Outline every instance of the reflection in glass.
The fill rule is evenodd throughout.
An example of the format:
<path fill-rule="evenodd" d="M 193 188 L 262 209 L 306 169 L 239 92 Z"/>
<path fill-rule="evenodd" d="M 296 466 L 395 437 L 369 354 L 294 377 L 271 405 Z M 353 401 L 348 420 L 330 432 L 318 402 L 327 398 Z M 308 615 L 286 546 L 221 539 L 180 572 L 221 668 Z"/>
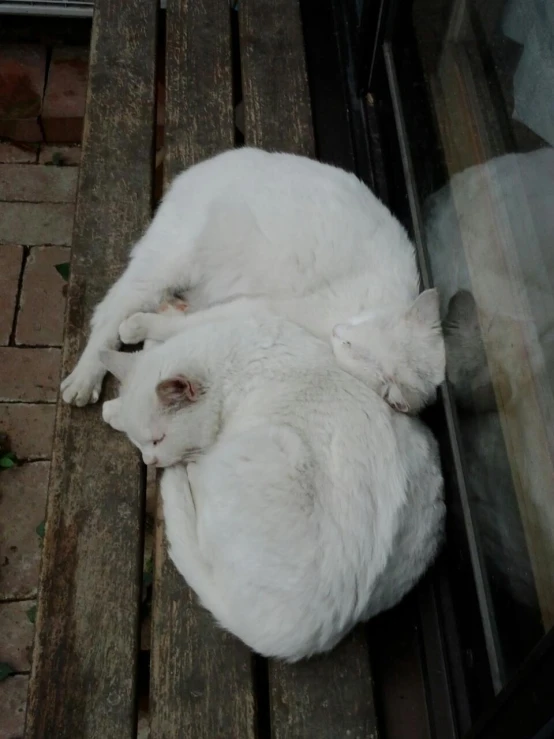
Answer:
<path fill-rule="evenodd" d="M 426 236 L 433 277 L 442 295 L 448 373 L 459 408 L 461 430 L 471 501 L 478 526 L 492 600 L 497 636 L 507 678 L 515 670 L 541 636 L 554 625 L 554 148 L 554 7 L 552 0 L 414 0 L 413 20 L 429 98 L 448 178 L 425 202 Z"/>

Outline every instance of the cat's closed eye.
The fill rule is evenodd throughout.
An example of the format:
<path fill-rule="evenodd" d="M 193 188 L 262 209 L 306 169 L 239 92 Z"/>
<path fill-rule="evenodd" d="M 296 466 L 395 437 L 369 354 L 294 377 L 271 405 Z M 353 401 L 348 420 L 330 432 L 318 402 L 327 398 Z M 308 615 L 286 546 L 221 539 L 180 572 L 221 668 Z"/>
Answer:
<path fill-rule="evenodd" d="M 162 436 L 158 438 L 153 440 L 152 444 L 155 446 L 156 446 L 162 442 L 165 438 L 166 435 L 164 433 Z"/>

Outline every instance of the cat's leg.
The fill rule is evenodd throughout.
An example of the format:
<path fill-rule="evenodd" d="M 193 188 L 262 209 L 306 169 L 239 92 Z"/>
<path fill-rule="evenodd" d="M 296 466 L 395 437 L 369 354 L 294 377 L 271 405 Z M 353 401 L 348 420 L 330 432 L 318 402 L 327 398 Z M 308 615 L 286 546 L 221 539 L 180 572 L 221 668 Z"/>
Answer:
<path fill-rule="evenodd" d="M 189 308 L 188 304 L 184 299 L 173 296 L 171 296 L 160 305 L 155 313 L 168 317 L 171 315 L 176 316 L 181 316 Z M 154 339 L 145 339 L 143 345 L 143 350 L 147 351 L 162 343 L 161 341 Z"/>
<path fill-rule="evenodd" d="M 258 314 L 267 305 L 263 299 L 251 298 L 241 298 L 232 302 L 213 306 L 207 309 L 188 314 L 182 313 L 161 314 L 138 312 L 124 320 L 119 327 L 119 335 L 123 343 L 128 344 L 138 343 L 146 340 L 162 342 L 183 331 L 190 328 L 229 319 L 238 315 Z"/>
<path fill-rule="evenodd" d="M 98 400 L 105 371 L 99 359 L 99 352 L 104 349 L 116 349 L 119 344 L 118 329 L 121 322 L 128 316 L 141 310 L 155 310 L 159 304 L 171 281 L 171 272 L 166 261 L 161 254 L 157 262 L 134 257 L 124 273 L 112 287 L 95 310 L 91 322 L 91 330 L 88 342 L 74 370 L 63 381 L 61 385 L 62 397 L 65 402 L 81 406 Z"/>
<path fill-rule="evenodd" d="M 121 341 L 125 344 L 134 344 L 144 341 L 145 345 L 151 342 L 157 344 L 164 341 L 187 328 L 191 323 L 183 316 L 166 316 L 162 314 L 146 313 L 141 312 L 132 315 L 121 323 L 119 329 L 119 334 Z"/>

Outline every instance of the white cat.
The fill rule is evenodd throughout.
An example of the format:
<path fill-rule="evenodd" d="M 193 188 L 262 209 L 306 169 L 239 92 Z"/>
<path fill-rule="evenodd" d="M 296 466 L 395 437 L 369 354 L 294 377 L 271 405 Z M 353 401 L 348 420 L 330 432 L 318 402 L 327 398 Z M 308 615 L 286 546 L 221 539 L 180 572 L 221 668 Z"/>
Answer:
<path fill-rule="evenodd" d="M 230 151 L 190 168 L 174 181 L 144 237 L 134 247 L 129 266 L 94 312 L 89 342 L 75 370 L 61 383 L 64 401 L 81 405 L 98 400 L 104 371 L 98 352 L 118 346 L 118 329 L 122 321 L 138 311 L 152 311 L 169 290 L 184 291 L 192 311 L 239 298 L 252 298 L 252 312 L 267 308 L 301 325 L 320 338 L 331 341 L 340 365 L 368 383 L 397 410 L 415 412 L 435 396 L 436 387 L 444 379 L 444 346 L 440 328 L 437 292 L 428 290 L 418 298 L 419 278 L 412 244 L 399 222 L 354 175 L 303 157 L 245 148 Z"/>
<path fill-rule="evenodd" d="M 142 452 L 145 463 L 165 467 L 161 485 L 169 550 L 175 565 L 219 623 L 260 654 L 293 661 L 332 648 L 356 623 L 392 606 L 413 586 L 432 560 L 441 541 L 444 513 L 441 476 L 435 439 L 417 419 L 393 412 L 379 396 L 338 366 L 328 345 L 296 325 L 279 318 L 241 317 L 239 308 L 236 318 L 189 328 L 148 351 L 132 354 L 104 351 L 101 356 L 106 367 L 122 381 L 120 398 L 103 404 L 104 419 L 115 428 L 123 431 Z M 150 330 L 169 321 L 165 315 L 153 315 L 143 333 L 147 339 L 157 339 L 159 332 Z"/>

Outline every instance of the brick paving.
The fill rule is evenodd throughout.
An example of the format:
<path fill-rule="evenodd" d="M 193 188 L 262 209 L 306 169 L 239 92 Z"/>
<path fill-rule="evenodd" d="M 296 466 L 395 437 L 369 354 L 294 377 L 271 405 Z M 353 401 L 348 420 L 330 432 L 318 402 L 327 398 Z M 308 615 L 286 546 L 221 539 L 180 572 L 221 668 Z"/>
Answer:
<path fill-rule="evenodd" d="M 14 144 L 10 142 L 0 142 L 0 163 L 35 163 L 37 159 L 38 149 L 38 145 L 34 144 L 26 144 L 22 143 Z"/>
<path fill-rule="evenodd" d="M 59 382 L 60 354 L 60 348 L 32 348 L 0 347 L 0 402 L 24 402 L 35 403 L 56 401 Z M 40 312 L 40 305 L 36 305 L 35 309 Z"/>
<path fill-rule="evenodd" d="M 84 46 L 54 46 L 49 48 L 40 44 L 16 44 L 2 43 L 0 47 L 0 137 L 16 141 L 29 143 L 46 141 L 50 144 L 67 144 L 80 143 L 85 112 L 88 71 L 88 48 Z M 29 161 L 20 151 L 12 151 L 12 163 Z M 5 154 L 0 149 L 0 160 L 4 161 Z"/>
<path fill-rule="evenodd" d="M 60 143 L 80 143 L 85 112 L 88 70 L 88 49 L 84 47 L 64 47 L 54 49 L 52 55 L 44 99 L 42 115 L 43 128 L 46 141 Z"/>
<path fill-rule="evenodd" d="M 81 151 L 80 147 L 76 146 L 50 145 L 45 144 L 41 147 L 39 157 L 39 163 L 48 165 L 57 164 L 68 166 L 76 166 L 80 165 Z"/>
<path fill-rule="evenodd" d="M 44 83 L 46 72 L 47 49 L 39 44 L 2 44 L 0 48 L 0 136 L 31 142 L 40 141 L 42 137 L 41 127 L 38 119 L 42 110 Z"/>
<path fill-rule="evenodd" d="M 0 244 L 10 243 L 15 244 L 38 245 L 50 244 L 57 245 L 71 245 L 74 210 L 72 203 L 52 203 L 4 202 L 0 201 Z"/>
<path fill-rule="evenodd" d="M 9 433 L 11 444 L 11 449 L 18 459 L 28 461 L 50 459 L 55 417 L 55 404 L 43 402 L 39 403 L 5 402 L 0 404 L 0 429 Z"/>
<path fill-rule="evenodd" d="M 65 282 L 54 266 L 69 261 L 76 185 L 80 158 L 80 147 L 16 145 L 0 141 L 0 432 L 6 434 L 19 463 L 11 469 L 0 469 L 0 662 L 9 664 L 15 674 L 0 682 L 0 739 L 19 739 L 23 736 L 28 679 L 31 663 L 35 608 L 42 542 L 41 527 L 44 517 L 58 387 L 65 301 Z"/>
<path fill-rule="evenodd" d="M 77 183 L 77 170 L 72 167 L 57 167 L 40 165 L 30 168 L 24 164 L 5 164 L 0 170 L 0 192 L 3 201 L 21 201 L 35 203 L 73 203 L 75 198 Z"/>
<path fill-rule="evenodd" d="M 0 251 L 0 346 L 6 346 L 9 342 L 12 331 L 19 286 L 19 282 L 24 253 L 24 248 L 19 245 L 6 245 Z"/>
<path fill-rule="evenodd" d="M 55 419 L 55 405 L 58 392 L 66 285 L 54 265 L 69 261 L 74 215 L 74 201 L 81 155 L 80 143 L 85 110 L 88 69 L 88 48 L 4 43 L 0 45 L 0 435 L 7 434 L 19 466 L 0 470 L 0 663 L 9 664 L 15 674 L 0 682 L 0 739 L 22 739 L 29 674 L 31 665 L 34 616 L 41 547 L 40 525 L 43 521 Z M 164 66 L 161 62 L 158 67 L 155 200 L 161 198 L 163 177 L 164 88 Z M 138 716 L 138 739 L 147 739 L 149 732 L 148 708 L 140 702 Z M 156 507 L 155 478 L 150 476 L 146 509 L 151 518 Z M 142 623 L 141 648 L 149 649 L 149 618 Z M 145 563 L 152 559 L 153 535 L 146 534 Z"/>
<path fill-rule="evenodd" d="M 23 735 L 26 702 L 28 685 L 28 677 L 25 675 L 15 675 L 1 683 L 0 694 L 0 739 L 20 739 Z"/>
<path fill-rule="evenodd" d="M 30 247 L 21 285 L 15 340 L 16 345 L 61 346 L 63 339 L 63 326 L 66 282 L 56 269 L 56 265 L 67 263 L 70 258 L 70 247 L 44 246 Z M 39 304 L 41 309 L 36 311 Z"/>

